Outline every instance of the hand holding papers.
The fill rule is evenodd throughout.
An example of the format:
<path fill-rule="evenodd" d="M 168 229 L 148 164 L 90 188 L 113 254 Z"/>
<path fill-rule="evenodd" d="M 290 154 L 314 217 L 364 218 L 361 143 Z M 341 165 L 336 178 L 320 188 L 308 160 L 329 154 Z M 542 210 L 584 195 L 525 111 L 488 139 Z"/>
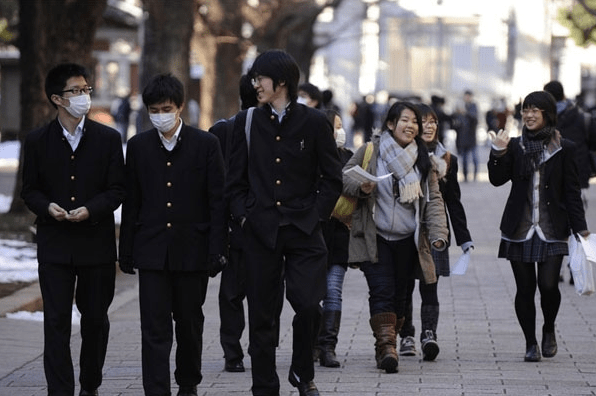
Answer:
<path fill-rule="evenodd" d="M 361 183 L 368 182 L 373 182 L 375 183 L 379 181 L 389 177 L 393 174 L 390 173 L 382 176 L 375 176 L 369 173 L 362 168 L 358 165 L 344 171 L 344 174 Z"/>

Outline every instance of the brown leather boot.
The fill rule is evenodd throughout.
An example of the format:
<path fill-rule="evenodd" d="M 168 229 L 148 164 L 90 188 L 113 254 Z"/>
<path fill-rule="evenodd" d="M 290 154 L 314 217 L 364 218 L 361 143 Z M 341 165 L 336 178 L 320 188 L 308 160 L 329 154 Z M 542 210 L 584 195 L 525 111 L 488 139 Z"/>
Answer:
<path fill-rule="evenodd" d="M 383 369 L 388 373 L 396 373 L 398 365 L 398 355 L 396 349 L 396 326 L 397 322 L 395 313 L 389 312 L 382 313 L 373 315 L 370 320 L 370 325 L 376 338 L 375 347 L 375 355 L 377 363 L 377 368 Z M 400 329 L 403 322 L 403 318 L 399 318 L 401 319 Z"/>

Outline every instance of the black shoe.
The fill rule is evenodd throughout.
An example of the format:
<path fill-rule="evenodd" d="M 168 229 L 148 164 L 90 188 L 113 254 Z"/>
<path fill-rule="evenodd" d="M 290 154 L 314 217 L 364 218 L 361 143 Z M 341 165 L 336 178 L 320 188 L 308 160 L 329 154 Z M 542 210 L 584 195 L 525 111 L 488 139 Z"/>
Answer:
<path fill-rule="evenodd" d="M 177 396 L 197 396 L 197 389 L 196 385 L 192 385 L 194 386 L 180 386 L 179 389 Z"/>
<path fill-rule="evenodd" d="M 440 350 L 437 342 L 435 333 L 431 330 L 425 330 L 423 333 L 423 337 L 421 340 L 421 346 L 423 358 L 424 361 L 434 361 L 438 354 Z"/>
<path fill-rule="evenodd" d="M 404 356 L 416 356 L 417 353 L 415 344 L 415 340 L 413 336 L 407 336 L 400 339 L 400 346 L 399 355 Z"/>
<path fill-rule="evenodd" d="M 544 357 L 554 357 L 557 352 L 557 344 L 555 334 L 554 332 L 543 333 L 542 346 L 542 353 Z"/>
<path fill-rule="evenodd" d="M 524 359 L 524 361 L 529 362 L 539 362 L 541 359 L 541 355 L 540 350 L 537 344 L 534 344 L 526 349 L 526 353 Z"/>
<path fill-rule="evenodd" d="M 245 372 L 245 368 L 241 359 L 238 361 L 226 361 L 225 364 L 224 370 L 228 372 Z"/>
<path fill-rule="evenodd" d="M 321 350 L 320 359 L 320 365 L 324 367 L 329 367 L 331 368 L 340 367 L 340 363 L 337 359 L 337 357 L 335 351 L 330 347 L 329 347 L 322 351 Z"/>
<path fill-rule="evenodd" d="M 313 381 L 301 381 L 298 376 L 294 373 L 292 369 L 290 369 L 289 376 L 289 380 L 290 384 L 298 389 L 300 396 L 320 396 L 317 388 Z"/>
<path fill-rule="evenodd" d="M 97 389 L 90 391 L 86 391 L 88 390 L 81 389 L 79 395 L 80 396 L 98 396 L 99 394 Z"/>

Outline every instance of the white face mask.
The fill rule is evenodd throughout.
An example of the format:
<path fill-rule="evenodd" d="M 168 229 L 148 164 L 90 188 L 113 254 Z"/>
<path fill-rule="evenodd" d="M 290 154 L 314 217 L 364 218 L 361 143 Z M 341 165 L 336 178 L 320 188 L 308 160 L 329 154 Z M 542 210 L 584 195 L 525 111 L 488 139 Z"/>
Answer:
<path fill-rule="evenodd" d="M 337 147 L 339 148 L 344 146 L 346 141 L 346 133 L 344 129 L 343 128 L 335 129 L 336 137 L 335 139 Z"/>
<path fill-rule="evenodd" d="M 64 108 L 75 118 L 80 118 L 87 114 L 91 106 L 91 99 L 89 94 L 84 94 L 82 95 L 65 98 L 69 100 L 70 105 Z"/>
<path fill-rule="evenodd" d="M 305 105 L 307 105 L 308 101 L 308 99 L 304 97 L 300 96 L 298 96 L 297 101 L 297 103 Z"/>
<path fill-rule="evenodd" d="M 157 113 L 155 114 L 149 114 L 150 120 L 153 125 L 158 131 L 162 133 L 166 133 L 173 129 L 177 123 L 178 117 L 177 113 Z"/>

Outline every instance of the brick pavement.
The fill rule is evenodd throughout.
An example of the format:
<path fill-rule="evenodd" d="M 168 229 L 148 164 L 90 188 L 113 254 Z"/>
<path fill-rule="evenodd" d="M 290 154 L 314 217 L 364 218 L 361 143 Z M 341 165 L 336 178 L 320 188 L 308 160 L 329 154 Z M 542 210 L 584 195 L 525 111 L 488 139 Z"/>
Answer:
<path fill-rule="evenodd" d="M 375 368 L 373 346 L 374 341 L 368 323 L 367 287 L 362 272 L 352 269 L 348 271 L 344 287 L 344 308 L 337 352 L 341 362 L 341 368 L 325 368 L 317 365 L 315 381 L 322 395 L 455 395 L 596 395 L 596 297 L 579 297 L 568 283 L 561 284 L 562 302 L 556 329 L 559 351 L 556 356 L 538 363 L 524 363 L 525 342 L 514 313 L 513 303 L 515 287 L 508 262 L 496 258 L 499 235 L 498 224 L 509 187 L 494 188 L 488 184 L 484 172 L 478 182 L 462 184 L 463 199 L 469 218 L 469 226 L 476 246 L 468 272 L 464 275 L 441 278 L 439 284 L 441 310 L 438 333 L 441 352 L 435 362 L 423 362 L 420 356 L 400 358 L 399 374 L 387 374 Z M 100 395 L 142 395 L 139 312 L 135 277 L 122 275 L 118 279 L 118 293 L 110 313 L 112 327 Z M 0 396 L 37 396 L 46 394 L 42 355 L 42 323 L 0 318 Z M 218 337 L 217 293 L 219 277 L 210 282 L 205 309 L 206 320 L 204 336 L 203 367 L 204 380 L 199 386 L 199 395 L 250 395 L 250 359 L 245 357 L 246 373 L 228 373 L 223 371 L 223 356 Z M 287 382 L 291 345 L 291 307 L 286 304 L 282 316 L 281 336 L 277 362 L 283 396 L 298 394 Z M 589 192 L 588 225 L 596 232 L 596 185 Z M 75 334 L 72 344 L 74 361 L 78 357 L 79 339 Z M 453 262 L 459 256 L 460 248 L 451 248 Z M 542 317 L 538 312 L 537 328 L 539 340 Z M 419 330 L 419 315 L 415 309 L 415 324 Z M 415 307 L 419 307 L 419 296 L 415 291 Z M 248 340 L 245 333 L 243 345 L 246 352 Z M 173 384 L 173 395 L 178 388 Z"/>

